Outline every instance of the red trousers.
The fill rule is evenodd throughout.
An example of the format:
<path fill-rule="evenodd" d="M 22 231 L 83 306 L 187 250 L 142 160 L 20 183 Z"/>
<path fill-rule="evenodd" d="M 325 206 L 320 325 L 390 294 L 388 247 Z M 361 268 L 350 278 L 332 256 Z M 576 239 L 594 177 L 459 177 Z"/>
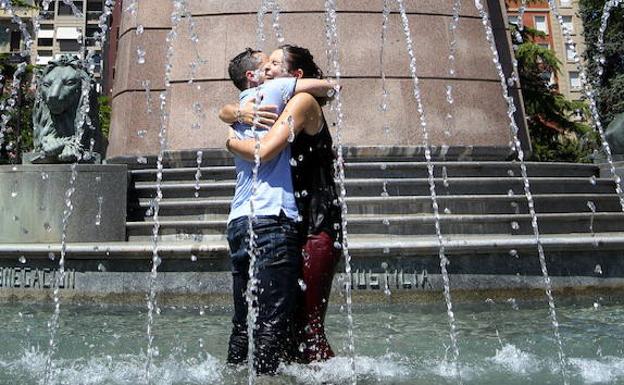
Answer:
<path fill-rule="evenodd" d="M 340 251 L 334 248 L 334 240 L 326 232 L 314 235 L 309 235 L 303 249 L 302 279 L 305 285 L 300 306 L 296 314 L 296 324 L 298 352 L 296 356 L 303 362 L 323 361 L 335 356 L 325 335 L 324 322 L 329 300 L 335 270 L 341 255 Z"/>

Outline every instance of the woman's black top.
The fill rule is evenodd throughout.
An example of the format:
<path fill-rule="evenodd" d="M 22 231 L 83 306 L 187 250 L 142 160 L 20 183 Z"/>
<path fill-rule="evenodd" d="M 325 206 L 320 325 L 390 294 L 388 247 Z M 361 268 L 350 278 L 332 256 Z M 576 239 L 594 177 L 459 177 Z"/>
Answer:
<path fill-rule="evenodd" d="M 331 135 L 323 116 L 323 126 L 316 135 L 309 135 L 304 132 L 299 133 L 291 146 L 291 152 L 293 159 L 291 163 L 294 189 L 298 209 L 302 217 L 301 228 L 302 239 L 306 239 L 307 235 L 326 232 L 336 241 L 341 231 L 341 210 L 334 178 L 334 165 L 336 158 L 333 147 Z"/>

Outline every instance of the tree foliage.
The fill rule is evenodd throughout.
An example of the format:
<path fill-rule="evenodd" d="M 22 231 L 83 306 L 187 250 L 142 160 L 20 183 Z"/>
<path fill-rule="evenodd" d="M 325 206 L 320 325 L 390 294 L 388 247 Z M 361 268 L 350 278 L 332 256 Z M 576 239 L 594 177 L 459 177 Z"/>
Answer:
<path fill-rule="evenodd" d="M 594 86 L 597 102 L 603 125 L 607 126 L 613 119 L 615 115 L 624 111 L 624 3 L 617 8 L 612 9 L 604 39 L 604 74 L 600 77 L 597 70 L 598 66 L 599 49 L 597 44 L 605 0 L 579 0 L 580 16 L 583 22 L 586 47 L 584 58 L 587 62 L 588 76 Z"/>
<path fill-rule="evenodd" d="M 533 146 L 533 159 L 540 161 L 570 161 L 574 162 L 587 161 L 591 151 L 590 140 L 591 136 L 589 126 L 579 121 L 578 116 L 588 112 L 584 102 L 567 100 L 557 89 L 555 84 L 551 84 L 551 78 L 560 72 L 560 62 L 553 51 L 536 43 L 536 39 L 545 37 L 544 33 L 525 26 L 522 31 L 514 31 L 513 35 L 522 92 Z"/>

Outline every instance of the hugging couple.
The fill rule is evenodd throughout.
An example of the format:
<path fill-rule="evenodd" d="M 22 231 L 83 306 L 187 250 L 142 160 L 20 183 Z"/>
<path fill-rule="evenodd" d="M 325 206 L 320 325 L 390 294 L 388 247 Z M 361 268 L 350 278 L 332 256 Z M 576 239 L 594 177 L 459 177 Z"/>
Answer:
<path fill-rule="evenodd" d="M 227 362 L 231 364 L 241 364 L 247 360 L 248 346 L 246 289 L 249 281 L 250 247 L 249 231 L 251 214 L 256 258 L 255 272 L 257 301 L 253 304 L 258 311 L 254 336 L 254 368 L 258 374 L 274 374 L 281 361 L 311 362 L 324 360 L 335 356 L 324 334 L 324 323 L 333 277 L 340 255 L 341 213 L 334 181 L 334 154 L 331 136 L 321 108 L 334 93 L 336 85 L 326 80 L 307 48 L 284 44 L 268 57 L 264 52 L 247 49 L 231 60 L 228 70 L 231 80 L 240 91 L 240 103 L 223 106 L 219 118 L 231 125 L 225 147 L 234 155 L 237 177 L 236 188 L 228 220 L 227 233 L 232 265 L 234 305 L 233 327 L 229 342 Z M 252 125 L 260 139 L 257 151 L 260 158 L 255 195 L 253 190 L 256 147 Z"/>

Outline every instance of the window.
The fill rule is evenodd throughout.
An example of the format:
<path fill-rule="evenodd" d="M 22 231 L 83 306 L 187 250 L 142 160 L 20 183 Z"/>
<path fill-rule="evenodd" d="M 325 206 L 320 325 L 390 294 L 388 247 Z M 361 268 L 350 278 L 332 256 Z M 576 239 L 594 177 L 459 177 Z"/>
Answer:
<path fill-rule="evenodd" d="M 10 36 L 10 51 L 13 52 L 19 51 L 21 48 L 21 32 L 19 31 L 11 31 Z"/>
<path fill-rule="evenodd" d="M 574 33 L 573 23 L 572 18 L 572 16 L 562 16 L 563 24 L 568 31 L 570 33 Z"/>
<path fill-rule="evenodd" d="M 37 41 L 37 45 L 40 46 L 44 46 L 48 47 L 53 45 L 53 39 L 51 38 L 39 38 Z"/>
<path fill-rule="evenodd" d="M 572 0 L 560 0 L 560 5 L 563 7 L 571 7 L 572 5 Z"/>
<path fill-rule="evenodd" d="M 580 90 L 581 88 L 581 83 L 580 79 L 579 72 L 569 72 L 570 86 L 571 90 Z"/>
<path fill-rule="evenodd" d="M 550 49 L 550 47 L 549 43 L 538 43 L 539 44 L 536 44 L 542 48 L 546 49 Z"/>
<path fill-rule="evenodd" d="M 81 44 L 78 42 L 74 40 L 59 40 L 59 47 L 61 52 L 66 53 L 75 53 L 80 51 L 81 49 Z"/>
<path fill-rule="evenodd" d="M 566 44 L 566 59 L 569 61 L 575 61 L 576 51 L 576 45 L 574 44 Z"/>
<path fill-rule="evenodd" d="M 74 16 L 74 14 L 70 5 L 68 5 L 63 2 L 59 2 L 58 5 L 58 15 L 65 16 Z M 83 10 L 83 1 L 73 1 L 73 3 L 80 12 L 84 11 Z"/>
<path fill-rule="evenodd" d="M 547 34 L 548 34 L 548 28 L 546 18 L 545 16 L 534 16 L 535 28 L 536 29 Z"/>

